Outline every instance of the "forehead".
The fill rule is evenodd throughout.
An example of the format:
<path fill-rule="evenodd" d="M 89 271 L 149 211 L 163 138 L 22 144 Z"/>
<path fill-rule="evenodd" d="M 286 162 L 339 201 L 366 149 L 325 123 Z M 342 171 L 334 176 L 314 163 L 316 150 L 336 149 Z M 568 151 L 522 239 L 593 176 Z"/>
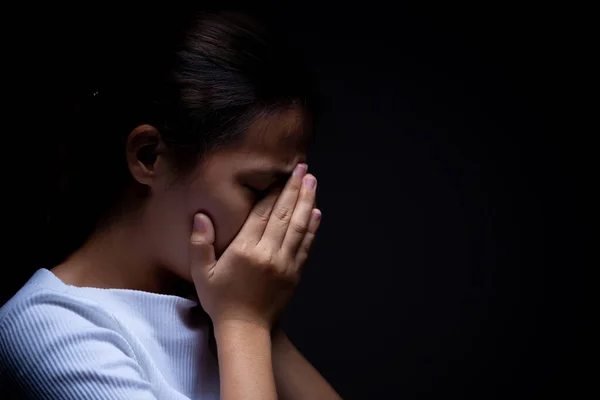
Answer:
<path fill-rule="evenodd" d="M 311 135 L 307 113 L 298 107 L 294 107 L 275 113 L 261 116 L 249 126 L 243 141 L 230 150 L 238 155 L 240 160 L 245 159 L 249 162 L 268 163 L 283 167 L 287 166 L 291 170 L 297 163 L 306 161 L 308 141 Z"/>
<path fill-rule="evenodd" d="M 293 107 L 271 114 L 261 116 L 249 127 L 244 145 L 249 151 L 258 151 L 275 153 L 290 152 L 306 152 L 306 148 L 310 133 L 307 113 L 299 107 Z"/>

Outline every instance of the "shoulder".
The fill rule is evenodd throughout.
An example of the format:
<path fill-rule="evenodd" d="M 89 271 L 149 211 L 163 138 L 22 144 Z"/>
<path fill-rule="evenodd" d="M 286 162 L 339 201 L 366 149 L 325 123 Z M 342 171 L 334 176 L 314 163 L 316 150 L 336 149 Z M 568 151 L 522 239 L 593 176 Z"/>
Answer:
<path fill-rule="evenodd" d="M 97 318 L 101 315 L 110 315 L 103 310 L 98 303 L 82 297 L 70 294 L 60 288 L 39 284 L 34 281 L 30 280 L 10 299 L 0 309 L 0 328 L 4 328 L 12 322 L 17 321 L 29 321 L 33 317 L 43 317 L 58 318 L 73 314 L 73 313 L 83 315 L 91 319 Z"/>
<path fill-rule="evenodd" d="M 0 308 L 0 342 L 18 340 L 13 336 L 17 333 L 27 336 L 31 336 L 32 343 L 38 343 L 42 345 L 56 337 L 71 335 L 82 331 L 91 332 L 107 330 L 119 331 L 119 325 L 113 316 L 111 312 L 97 302 L 89 298 L 70 293 L 69 287 L 61 282 L 48 271 L 39 270 L 7 303 Z"/>
<path fill-rule="evenodd" d="M 27 284 L 0 309 L 0 343 L 5 344 L 0 352 L 4 353 L 8 349 L 12 349 L 23 336 L 31 341 L 23 344 L 29 347 L 36 345 L 44 346 L 61 337 L 70 336 L 92 335 L 99 332 L 105 332 L 104 337 L 111 340 L 110 331 L 118 331 L 118 325 L 111 313 L 101 307 L 98 303 L 88 299 L 76 296 L 50 288 L 34 284 Z"/>
<path fill-rule="evenodd" d="M 110 313 L 91 300 L 77 297 L 61 291 L 35 284 L 27 284 L 0 309 L 0 378 L 15 387 L 19 387 L 37 398 L 94 398 L 100 394 L 103 399 L 126 398 L 138 391 L 150 393 L 149 386 L 129 344 L 119 333 L 118 325 Z"/>

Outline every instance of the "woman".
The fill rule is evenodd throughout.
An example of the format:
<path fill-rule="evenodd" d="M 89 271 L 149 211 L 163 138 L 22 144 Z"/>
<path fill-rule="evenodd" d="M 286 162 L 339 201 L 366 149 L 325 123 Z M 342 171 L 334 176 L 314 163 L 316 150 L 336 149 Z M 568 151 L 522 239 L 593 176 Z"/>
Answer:
<path fill-rule="evenodd" d="M 310 86 L 292 55 L 250 17 L 230 12 L 202 12 L 177 23 L 178 29 L 151 34 L 152 53 L 139 41 L 125 43 L 130 62 L 119 61 L 119 71 L 89 94 L 89 103 L 83 107 L 72 138 L 81 147 L 71 147 L 68 165 L 72 172 L 66 179 L 70 203 L 65 205 L 85 227 L 84 215 L 92 215 L 94 226 L 84 243 L 52 269 L 40 269 L 0 310 L 0 372 L 2 379 L 24 397 L 46 399 L 329 399 L 340 398 L 314 368 L 303 358 L 275 323 L 292 292 L 319 226 L 320 211 L 315 208 L 316 178 L 307 172 L 306 157 L 314 112 Z M 214 355 L 208 348 L 213 335 L 217 345 Z"/>

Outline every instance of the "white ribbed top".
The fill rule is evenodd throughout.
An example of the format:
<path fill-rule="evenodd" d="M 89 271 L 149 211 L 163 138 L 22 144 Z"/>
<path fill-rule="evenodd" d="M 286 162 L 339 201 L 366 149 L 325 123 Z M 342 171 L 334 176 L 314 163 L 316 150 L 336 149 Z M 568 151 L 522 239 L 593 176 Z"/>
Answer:
<path fill-rule="evenodd" d="M 194 309 L 198 303 L 184 298 L 134 290 L 116 289 L 84 288 L 66 285 L 48 269 L 39 269 L 29 280 L 0 310 L 0 387 L 13 387 L 24 394 L 26 398 L 45 399 L 111 399 L 135 400 L 140 399 L 219 399 L 218 362 L 208 349 L 209 321 Z"/>

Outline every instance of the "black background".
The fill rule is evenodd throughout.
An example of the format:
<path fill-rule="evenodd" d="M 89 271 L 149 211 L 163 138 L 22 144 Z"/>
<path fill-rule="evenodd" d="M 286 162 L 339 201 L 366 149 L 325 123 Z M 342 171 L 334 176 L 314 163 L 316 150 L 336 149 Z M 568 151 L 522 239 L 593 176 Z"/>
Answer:
<path fill-rule="evenodd" d="M 267 10 L 286 19 L 296 46 L 306 54 L 319 82 L 323 108 L 314 146 L 309 156 L 309 168 L 319 179 L 319 206 L 324 214 L 321 231 L 301 284 L 285 316 L 284 326 L 292 340 L 346 399 L 405 398 L 528 398 L 560 393 L 574 396 L 583 388 L 588 374 L 581 368 L 583 328 L 576 317 L 584 309 L 580 268 L 583 264 L 580 194 L 576 184 L 591 164 L 587 139 L 567 115 L 577 98 L 570 92 L 581 78 L 580 41 L 571 28 L 578 20 L 562 9 L 533 4 L 439 5 L 428 3 L 387 5 L 378 1 L 352 5 L 290 3 L 268 6 Z M 37 268 L 44 266 L 43 207 L 43 172 L 52 167 L 50 148 L 60 129 L 61 101 L 84 73 L 64 64 L 65 54 L 73 54 L 73 42 L 85 36 L 85 18 L 95 10 L 54 9 L 25 11 L 5 51 L 5 63 L 12 67 L 4 86 L 17 89 L 4 115 L 5 199 L 9 201 L 3 266 L 6 300 Z M 153 29 L 141 22 L 140 29 Z"/>

